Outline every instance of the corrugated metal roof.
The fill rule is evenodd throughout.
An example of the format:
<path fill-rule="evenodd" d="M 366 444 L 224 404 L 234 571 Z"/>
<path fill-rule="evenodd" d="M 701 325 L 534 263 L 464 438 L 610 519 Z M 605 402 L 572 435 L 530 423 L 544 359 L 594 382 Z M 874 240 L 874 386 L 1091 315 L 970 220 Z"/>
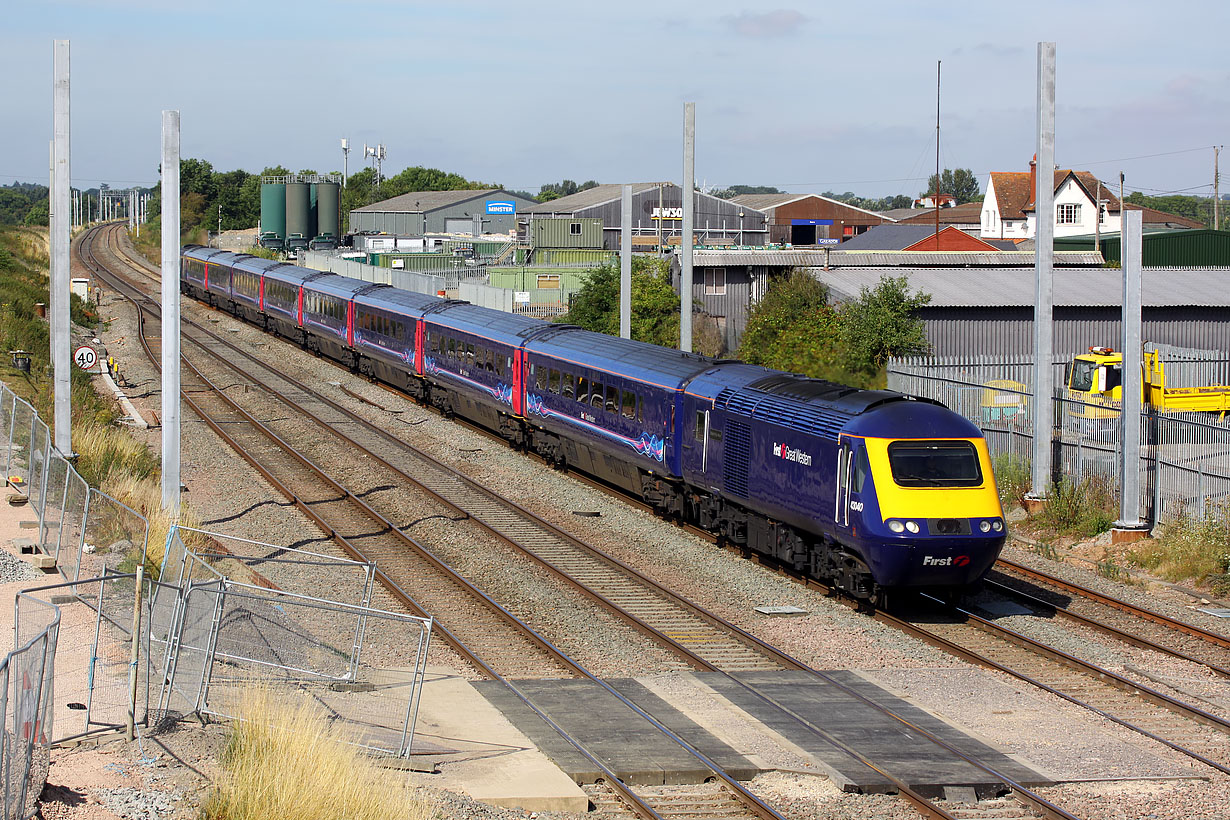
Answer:
<path fill-rule="evenodd" d="M 874 288 L 882 276 L 908 278 L 911 288 L 931 295 L 930 307 L 1017 307 L 1035 305 L 1034 277 L 1018 269 L 950 270 L 887 267 L 882 268 L 823 270 L 814 268 L 809 271 L 839 299 L 857 299 L 863 288 Z M 1142 303 L 1148 307 L 1213 306 L 1230 308 L 1230 268 L 1181 269 L 1177 268 L 1144 268 L 1142 279 Z M 1122 304 L 1122 270 L 1097 268 L 1076 270 L 1057 270 L 1054 276 L 1054 305 L 1059 306 L 1117 306 Z"/>
<path fill-rule="evenodd" d="M 801 200 L 812 198 L 835 204 L 847 208 L 874 216 L 887 218 L 894 221 L 884 213 L 872 211 L 835 199 L 817 194 L 797 194 L 782 193 L 778 194 L 748 194 L 731 197 L 729 201 L 756 210 L 768 210 Z"/>
<path fill-rule="evenodd" d="M 527 208 L 526 213 L 560 213 L 571 214 L 580 210 L 619 200 L 622 195 L 622 184 L 603 184 L 596 187 Z M 679 188 L 672 183 L 632 183 L 634 195 L 650 189 L 655 189 L 659 186 Z"/>
<path fill-rule="evenodd" d="M 799 250 L 795 249 L 775 250 L 694 250 L 693 265 L 700 267 L 722 266 L 815 267 L 868 267 L 878 268 L 896 266 L 915 268 L 940 267 L 1000 267 L 1033 268 L 1035 255 L 1031 252 L 1010 251 L 996 252 L 914 252 L 892 251 Z M 1060 266 L 1101 266 L 1103 261 L 1099 253 L 1092 251 L 1068 251 L 1055 253 L 1055 265 Z"/>
<path fill-rule="evenodd" d="M 501 189 L 480 189 L 476 190 L 461 190 L 410 192 L 383 201 L 352 209 L 352 212 L 394 212 L 423 213 L 456 204 L 471 199 L 483 197 L 498 193 L 502 196 L 514 196 L 508 192 Z"/>

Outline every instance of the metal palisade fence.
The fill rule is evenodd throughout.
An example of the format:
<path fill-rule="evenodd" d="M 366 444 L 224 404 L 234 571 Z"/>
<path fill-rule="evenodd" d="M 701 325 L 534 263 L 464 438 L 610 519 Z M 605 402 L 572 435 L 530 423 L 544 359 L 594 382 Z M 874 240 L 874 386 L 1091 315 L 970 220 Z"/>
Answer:
<path fill-rule="evenodd" d="M 1230 494 L 1230 421 L 1216 414 L 1159 412 L 1147 407 L 1135 422 L 1141 426 L 1141 451 L 1129 459 L 1140 472 L 1140 515 L 1154 526 L 1167 519 L 1223 514 Z M 1022 358 L 962 357 L 912 357 L 891 360 L 888 365 L 888 389 L 938 400 L 982 429 L 992 455 L 1030 459 L 1034 431 L 1031 417 L 1033 363 Z M 1057 481 L 1066 478 L 1076 483 L 1099 476 L 1117 489 L 1121 486 L 1122 419 L 1119 404 L 1109 402 L 1092 404 L 1070 396 L 1064 385 L 1064 359 L 1057 357 L 1052 366 L 1051 392 L 1055 403 L 1054 424 L 1051 435 Z M 1204 351 L 1162 348 L 1171 385 L 1226 384 L 1227 359 Z"/>
<path fill-rule="evenodd" d="M 409 755 L 432 621 L 370 607 L 375 571 L 372 565 L 171 526 L 159 576 L 141 579 L 148 552 L 149 524 L 145 516 L 85 482 L 70 459 L 55 450 L 48 428 L 30 404 L 0 382 L 0 463 L 7 486 L 26 496 L 28 538 L 18 540 L 22 549 L 36 554 L 55 582 L 21 591 L 16 600 L 15 648 L 0 661 L 0 820 L 32 817 L 46 777 L 50 745 L 90 735 L 126 731 L 130 736 L 168 716 L 191 713 L 233 716 L 242 687 L 254 685 L 305 690 L 349 729 L 354 742 L 379 754 Z"/>

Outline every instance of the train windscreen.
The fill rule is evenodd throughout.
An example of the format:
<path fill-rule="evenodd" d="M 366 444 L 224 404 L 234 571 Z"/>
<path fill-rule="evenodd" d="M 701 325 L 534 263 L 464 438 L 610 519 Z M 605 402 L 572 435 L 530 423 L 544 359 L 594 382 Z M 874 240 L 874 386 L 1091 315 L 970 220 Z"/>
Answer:
<path fill-rule="evenodd" d="M 979 487 L 983 482 L 977 451 L 971 442 L 956 440 L 919 440 L 915 441 L 901 441 L 890 443 L 887 449 L 894 481 L 901 487 Z"/>

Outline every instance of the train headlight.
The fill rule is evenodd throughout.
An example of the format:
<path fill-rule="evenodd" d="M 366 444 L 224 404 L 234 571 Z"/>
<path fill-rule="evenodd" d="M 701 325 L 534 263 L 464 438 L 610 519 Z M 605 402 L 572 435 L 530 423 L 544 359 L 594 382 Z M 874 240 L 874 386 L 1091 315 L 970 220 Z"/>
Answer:
<path fill-rule="evenodd" d="M 1003 531 L 1004 527 L 1003 522 L 999 520 L 995 520 L 992 524 L 992 528 L 993 528 L 995 532 L 999 532 Z"/>
<path fill-rule="evenodd" d="M 979 527 L 982 532 L 985 533 L 990 532 L 992 524 L 988 521 L 984 520 L 980 522 Z"/>
<path fill-rule="evenodd" d="M 899 533 L 904 532 L 905 526 L 900 520 L 890 520 L 887 525 L 891 531 L 895 533 Z"/>
<path fill-rule="evenodd" d="M 918 524 L 913 521 L 905 521 L 905 527 L 910 533 L 915 534 L 919 533 L 920 529 Z"/>

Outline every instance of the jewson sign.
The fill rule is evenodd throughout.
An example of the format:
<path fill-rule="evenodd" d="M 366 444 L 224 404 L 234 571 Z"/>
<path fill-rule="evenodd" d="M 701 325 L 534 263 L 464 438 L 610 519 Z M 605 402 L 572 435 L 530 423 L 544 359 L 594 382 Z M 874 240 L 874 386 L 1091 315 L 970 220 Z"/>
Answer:
<path fill-rule="evenodd" d="M 516 214 L 516 203 L 513 201 L 486 201 L 486 214 Z"/>

